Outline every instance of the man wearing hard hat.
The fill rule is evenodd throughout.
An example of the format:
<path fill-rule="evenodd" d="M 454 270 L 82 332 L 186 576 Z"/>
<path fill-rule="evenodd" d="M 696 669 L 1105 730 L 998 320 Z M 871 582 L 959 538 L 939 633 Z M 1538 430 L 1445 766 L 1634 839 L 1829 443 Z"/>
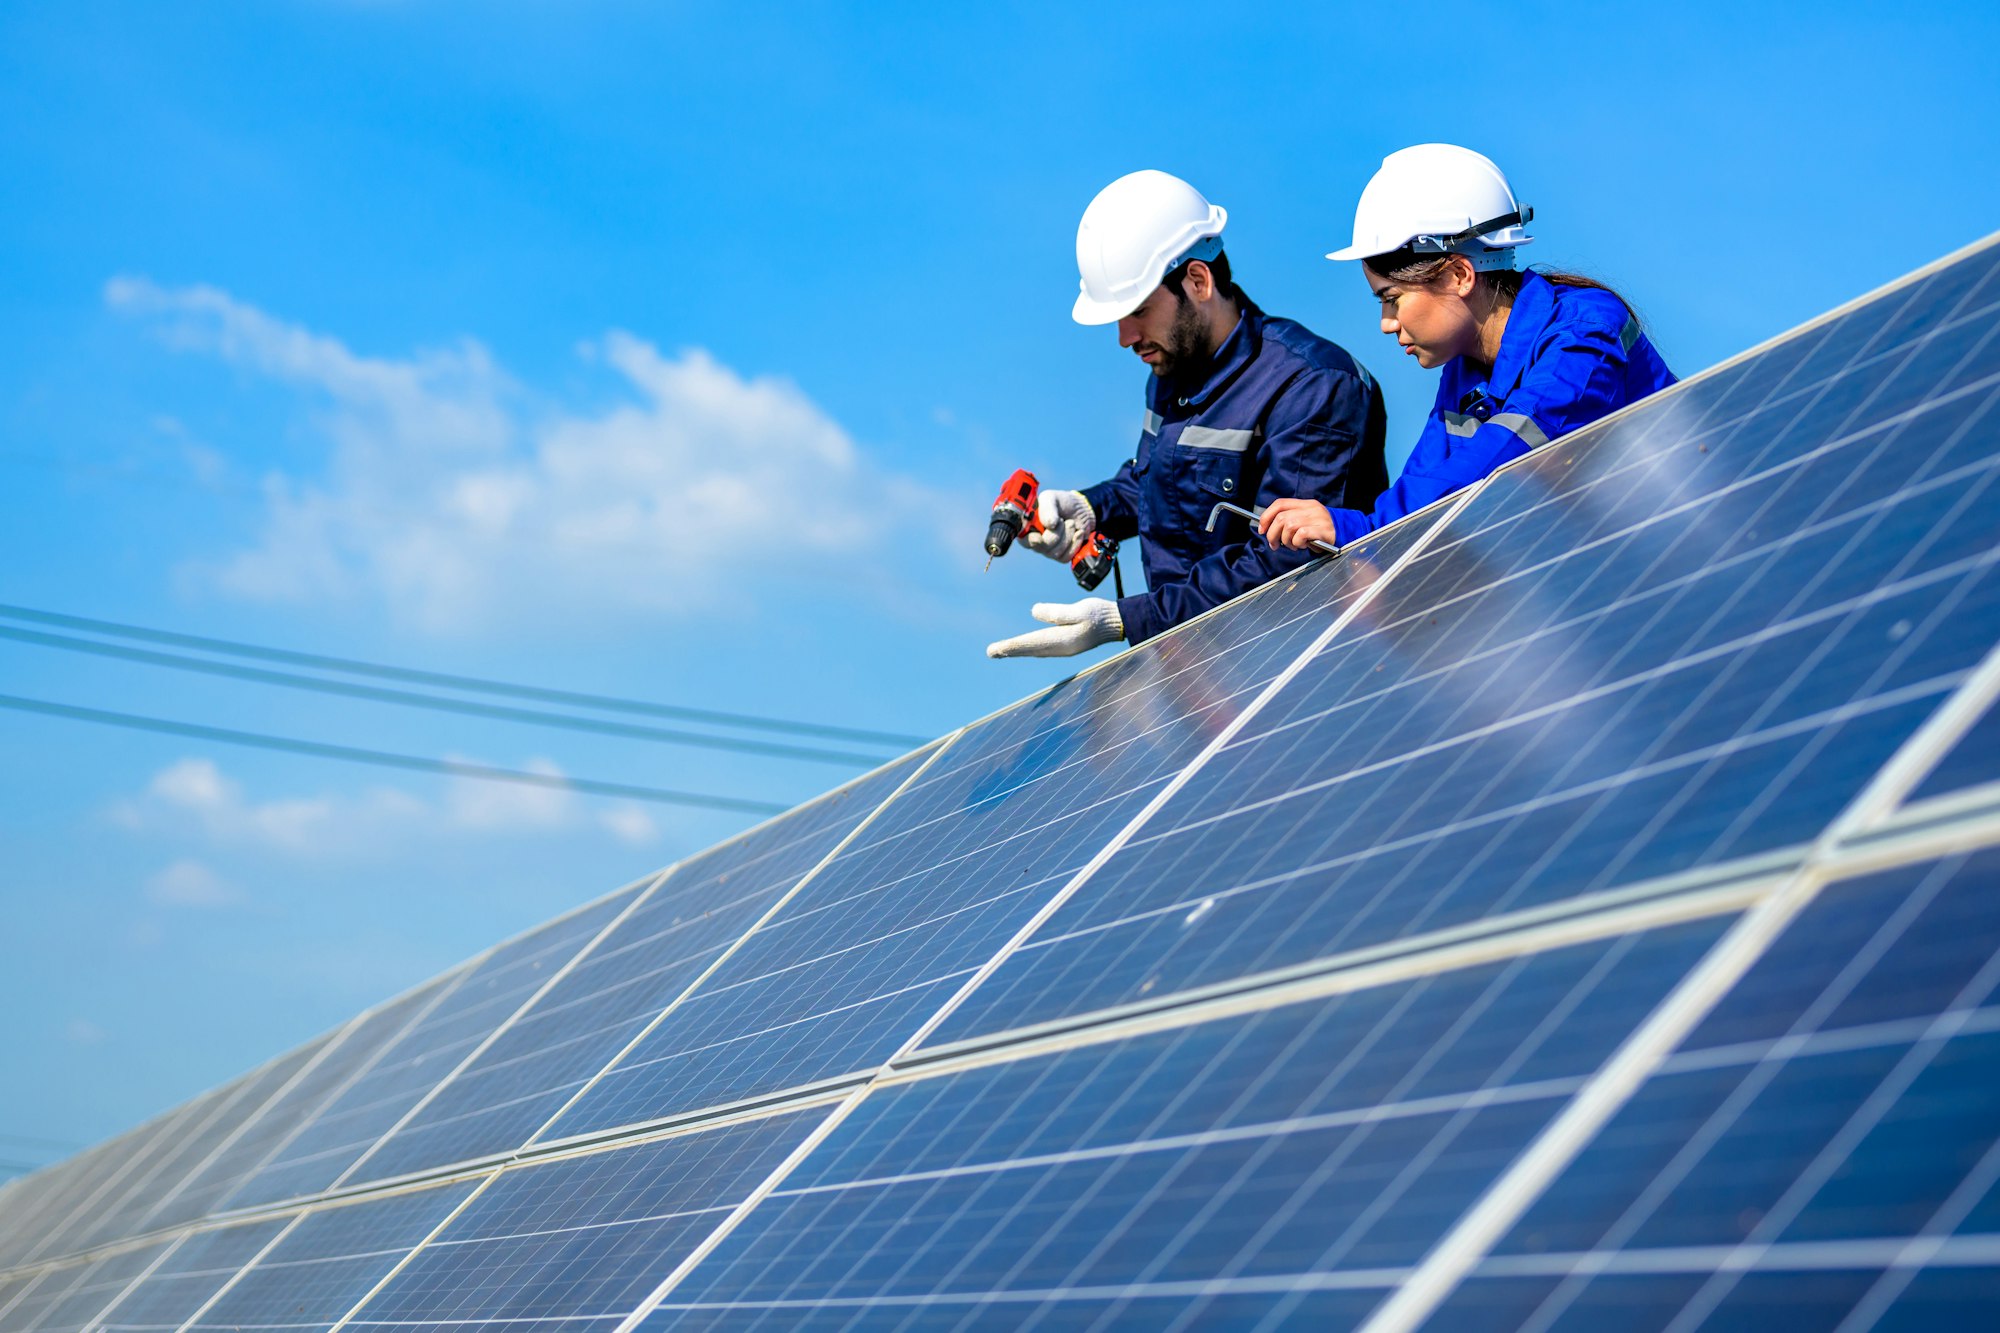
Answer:
<path fill-rule="evenodd" d="M 1367 509 L 1387 484 L 1383 450 L 1385 417 L 1378 385 L 1348 352 L 1294 322 L 1265 315 L 1234 282 L 1221 239 L 1227 215 L 1182 179 L 1146 169 L 1113 181 L 1086 208 L 1076 237 L 1081 286 L 1072 317 L 1083 325 L 1116 324 L 1120 341 L 1150 366 L 1145 415 L 1134 456 L 1110 479 L 1080 491 L 1040 490 L 1039 515 L 1045 530 L 1022 538 L 1025 545 L 1065 563 L 1095 530 L 1117 540 L 1139 536 L 1149 591 L 1136 596 L 1034 605 L 1032 614 L 1051 627 L 989 645 L 991 657 L 1064 657 L 1120 640 L 1137 643 L 1297 567 L 1312 555 L 1270 546 L 1235 517 L 1212 533 L 1204 529 L 1218 500 L 1251 508 L 1288 496 L 1314 496 L 1331 505 Z"/>

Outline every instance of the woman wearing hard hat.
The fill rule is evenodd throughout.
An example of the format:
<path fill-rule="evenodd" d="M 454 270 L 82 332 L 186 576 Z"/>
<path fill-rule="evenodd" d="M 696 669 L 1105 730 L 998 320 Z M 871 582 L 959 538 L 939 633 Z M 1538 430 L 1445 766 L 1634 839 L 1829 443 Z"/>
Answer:
<path fill-rule="evenodd" d="M 1300 498 L 1274 501 L 1261 518 L 1259 530 L 1272 545 L 1299 548 L 1316 541 L 1343 545 L 1482 478 L 1512 459 L 1676 382 L 1624 300 L 1600 283 L 1570 274 L 1518 269 L 1514 258 L 1534 211 L 1521 206 L 1503 174 L 1490 160 L 1465 148 L 1429 143 L 1390 154 L 1364 191 L 1357 209 L 1353 244 L 1327 256 L 1335 260 L 1361 259 L 1364 276 L 1381 306 L 1381 327 L 1424 367 L 1443 369 L 1434 409 L 1400 477 L 1366 512 Z"/>

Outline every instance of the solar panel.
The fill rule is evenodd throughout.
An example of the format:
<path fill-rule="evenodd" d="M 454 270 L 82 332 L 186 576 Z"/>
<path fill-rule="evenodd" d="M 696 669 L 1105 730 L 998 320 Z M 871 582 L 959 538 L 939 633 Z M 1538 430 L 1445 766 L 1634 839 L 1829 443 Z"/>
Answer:
<path fill-rule="evenodd" d="M 1593 1329 L 1988 1327 L 2000 1313 L 2000 726 L 2000 247 L 1990 241 L 1524 459 L 1469 491 L 726 843 L 517 939 L 168 1116 L 0 1192 L 0 1329 L 600 1329 L 1040 1328 Z"/>
<path fill-rule="evenodd" d="M 932 753 L 927 748 L 674 868 L 579 964 L 536 1001 L 478 1057 L 374 1153 L 367 1164 L 385 1176 L 523 1147 L 761 918 L 906 781 Z"/>

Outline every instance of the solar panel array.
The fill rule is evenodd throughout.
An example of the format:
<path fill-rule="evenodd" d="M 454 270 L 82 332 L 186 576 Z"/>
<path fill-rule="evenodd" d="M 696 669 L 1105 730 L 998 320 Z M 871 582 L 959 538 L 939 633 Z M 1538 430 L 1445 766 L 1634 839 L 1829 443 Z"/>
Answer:
<path fill-rule="evenodd" d="M 536 1330 L 1104 1328 L 1624 1329 L 1993 1327 L 2000 1303 L 2000 503 L 2000 246 L 1990 241 L 1530 456 L 1462 495 L 726 843 L 543 926 L 150 1123 L 0 1191 L 0 1330 Z"/>

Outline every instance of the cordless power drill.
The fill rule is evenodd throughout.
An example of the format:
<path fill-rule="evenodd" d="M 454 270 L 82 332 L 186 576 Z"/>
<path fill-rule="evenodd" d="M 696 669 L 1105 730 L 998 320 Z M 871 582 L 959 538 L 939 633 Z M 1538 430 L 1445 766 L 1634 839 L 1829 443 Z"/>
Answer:
<path fill-rule="evenodd" d="M 995 500 L 985 546 L 990 561 L 1005 554 L 1023 533 L 1046 531 L 1038 512 L 1038 481 L 1031 472 L 1021 468 L 1012 474 Z M 1071 570 L 1079 586 L 1086 591 L 1094 590 L 1108 574 L 1117 575 L 1117 542 L 1093 530 L 1070 559 Z M 1121 575 L 1116 581 L 1122 597 L 1122 579 Z"/>

